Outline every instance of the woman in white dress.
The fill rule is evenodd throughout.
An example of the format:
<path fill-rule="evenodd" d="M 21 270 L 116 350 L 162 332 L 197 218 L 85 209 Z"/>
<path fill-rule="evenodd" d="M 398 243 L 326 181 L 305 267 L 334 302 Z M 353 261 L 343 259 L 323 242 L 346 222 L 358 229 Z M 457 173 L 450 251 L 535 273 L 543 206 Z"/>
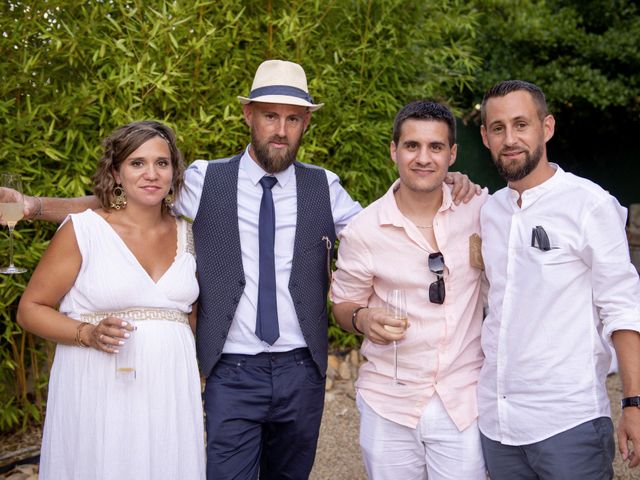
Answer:
<path fill-rule="evenodd" d="M 104 143 L 104 154 L 94 178 L 94 191 L 103 208 L 69 216 L 54 237 L 34 273 L 22 297 L 17 320 L 28 331 L 58 343 L 51 373 L 41 453 L 40 474 L 41 480 L 134 479 L 205 479 L 205 457 L 201 392 L 193 334 L 198 289 L 189 224 L 170 215 L 171 196 L 179 194 L 184 166 L 173 131 L 159 122 L 134 122 L 116 130 Z M 124 347 L 133 349 L 135 374 L 125 379 L 116 376 L 116 357 Z"/>

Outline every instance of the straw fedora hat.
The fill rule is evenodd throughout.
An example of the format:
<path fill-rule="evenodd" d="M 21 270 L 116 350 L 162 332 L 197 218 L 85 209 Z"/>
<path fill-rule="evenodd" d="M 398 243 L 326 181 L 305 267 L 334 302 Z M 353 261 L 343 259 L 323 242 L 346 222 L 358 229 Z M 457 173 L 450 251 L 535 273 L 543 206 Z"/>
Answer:
<path fill-rule="evenodd" d="M 314 104 L 312 99 L 308 92 L 307 80 L 303 68 L 298 64 L 289 61 L 273 60 L 267 60 L 260 64 L 256 72 L 249 97 L 237 96 L 242 104 L 247 104 L 251 102 L 258 102 L 304 106 L 309 108 L 309 111 L 316 111 L 325 104 Z"/>

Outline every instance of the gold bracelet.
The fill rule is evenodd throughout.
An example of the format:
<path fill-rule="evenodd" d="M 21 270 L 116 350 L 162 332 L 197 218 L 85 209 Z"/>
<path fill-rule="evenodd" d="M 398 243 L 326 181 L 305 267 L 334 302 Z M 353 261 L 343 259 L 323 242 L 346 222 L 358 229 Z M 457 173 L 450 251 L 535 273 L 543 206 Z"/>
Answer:
<path fill-rule="evenodd" d="M 81 333 L 85 326 L 90 325 L 90 323 L 88 322 L 81 322 L 77 327 L 74 341 L 75 345 L 79 346 L 80 347 L 87 348 L 91 345 L 85 343 L 82 339 L 81 337 Z"/>

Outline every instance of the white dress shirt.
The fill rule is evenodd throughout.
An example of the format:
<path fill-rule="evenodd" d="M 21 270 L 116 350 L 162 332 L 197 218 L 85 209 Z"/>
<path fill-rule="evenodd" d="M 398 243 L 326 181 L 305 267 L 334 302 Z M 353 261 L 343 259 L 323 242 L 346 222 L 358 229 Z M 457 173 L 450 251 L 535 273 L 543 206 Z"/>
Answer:
<path fill-rule="evenodd" d="M 251 355 L 267 351 L 282 352 L 306 346 L 288 287 L 292 263 L 296 225 L 297 209 L 296 179 L 294 166 L 274 175 L 278 181 L 272 190 L 276 218 L 275 243 L 275 259 L 278 315 L 280 338 L 271 346 L 259 339 L 255 334 L 259 271 L 258 225 L 260 204 L 263 190 L 259 182 L 266 173 L 250 156 L 248 146 L 240 160 L 238 180 L 238 215 L 242 260 L 246 283 L 222 352 Z M 185 172 L 185 184 L 175 207 L 176 212 L 193 219 L 197 214 L 208 162 L 203 160 L 195 160 Z M 329 188 L 332 213 L 337 234 L 362 207 L 351 198 L 341 185 L 338 176 L 325 169 Z M 215 249 L 215 238 L 210 246 Z"/>
<path fill-rule="evenodd" d="M 637 273 L 630 261 L 625 231 L 626 210 L 607 192 L 590 181 L 565 172 L 558 165 L 551 164 L 557 170 L 551 179 L 536 187 L 523 192 L 521 208 L 517 206 L 518 192 L 507 187 L 499 191 L 484 205 L 481 215 L 482 249 L 487 277 L 489 281 L 488 314 L 482 329 L 482 346 L 486 359 L 481 371 L 478 388 L 480 430 L 490 439 L 510 445 L 526 445 L 543 440 L 594 418 L 611 415 L 605 381 L 611 358 L 608 342 L 613 331 L 622 329 L 640 331 L 640 287 Z M 532 245 L 532 230 L 539 225 L 547 232 L 551 249 L 545 251 Z"/>

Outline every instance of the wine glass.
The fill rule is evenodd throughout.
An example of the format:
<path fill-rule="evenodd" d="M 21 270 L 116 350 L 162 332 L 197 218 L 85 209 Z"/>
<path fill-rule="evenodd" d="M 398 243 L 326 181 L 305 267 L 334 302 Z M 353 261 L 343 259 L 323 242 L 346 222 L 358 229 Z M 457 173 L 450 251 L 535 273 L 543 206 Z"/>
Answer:
<path fill-rule="evenodd" d="M 406 301 L 406 292 L 402 289 L 392 289 L 387 293 L 386 312 L 395 319 L 402 320 L 406 326 L 408 320 Z M 394 372 L 393 383 L 396 385 L 405 385 L 399 381 L 397 373 L 398 369 L 398 355 L 397 342 L 393 341 L 394 355 Z M 388 331 L 394 333 L 400 333 L 404 332 L 404 328 L 395 326 L 385 325 L 384 328 Z"/>
<path fill-rule="evenodd" d="M 17 222 L 23 218 L 24 202 L 22 192 L 22 188 L 20 174 L 4 173 L 0 177 L 0 188 L 9 189 L 8 193 L 0 200 L 0 215 L 7 224 L 9 231 L 9 243 L 10 247 L 9 254 L 9 266 L 0 269 L 0 273 L 5 274 L 17 274 L 26 272 L 27 270 L 23 268 L 14 266 L 13 261 L 13 231 Z"/>

